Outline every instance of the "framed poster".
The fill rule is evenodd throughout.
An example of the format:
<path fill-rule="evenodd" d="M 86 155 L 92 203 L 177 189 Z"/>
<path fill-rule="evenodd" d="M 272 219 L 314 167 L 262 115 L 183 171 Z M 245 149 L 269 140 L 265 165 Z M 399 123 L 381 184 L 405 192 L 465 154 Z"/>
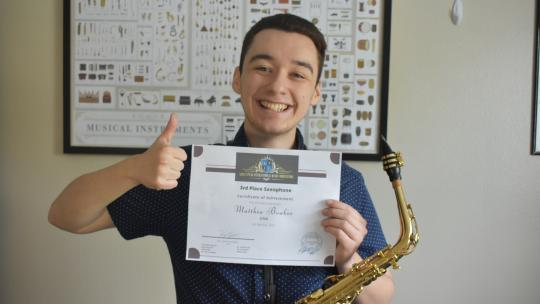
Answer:
<path fill-rule="evenodd" d="M 222 0 L 64 0 L 64 153 L 105 153 L 128 154 L 141 152 L 152 144 L 164 127 L 171 112 L 178 112 L 179 124 L 172 144 L 179 145 L 224 143 L 232 139 L 243 122 L 243 113 L 239 97 L 231 88 L 234 69 L 238 64 L 243 36 L 254 23 L 263 17 L 279 13 L 296 14 L 314 23 L 325 36 L 328 46 L 321 77 L 322 97 L 299 125 L 308 149 L 342 151 L 344 159 L 365 160 L 380 160 L 380 135 L 386 135 L 389 67 L 391 0 L 252 0 L 242 1 Z"/>
<path fill-rule="evenodd" d="M 533 113 L 532 118 L 532 129 L 531 152 L 532 155 L 540 155 L 540 106 L 539 102 L 540 94 L 539 96 L 540 82 L 540 5 L 538 0 L 536 2 L 536 29 L 535 50 L 535 73 L 534 86 L 533 105 L 532 109 Z"/>

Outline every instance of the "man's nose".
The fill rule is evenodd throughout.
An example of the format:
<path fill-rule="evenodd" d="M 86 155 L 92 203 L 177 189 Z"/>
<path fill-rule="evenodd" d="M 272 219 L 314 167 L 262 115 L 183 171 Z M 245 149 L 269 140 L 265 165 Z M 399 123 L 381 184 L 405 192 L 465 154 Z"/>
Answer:
<path fill-rule="evenodd" d="M 285 72 L 277 71 L 271 78 L 268 84 L 268 89 L 274 94 L 281 95 L 285 94 L 288 86 L 289 80 L 286 73 Z"/>

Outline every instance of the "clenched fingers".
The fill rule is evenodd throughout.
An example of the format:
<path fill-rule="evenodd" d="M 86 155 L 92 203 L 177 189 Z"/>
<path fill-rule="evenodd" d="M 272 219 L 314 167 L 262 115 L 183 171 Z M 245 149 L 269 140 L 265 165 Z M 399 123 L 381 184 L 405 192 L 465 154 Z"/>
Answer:
<path fill-rule="evenodd" d="M 360 243 L 363 239 L 366 234 L 367 234 L 367 230 L 365 226 L 358 228 L 349 222 L 341 219 L 329 218 L 322 221 L 322 224 L 325 229 L 332 234 L 337 238 L 343 241 L 347 238 L 351 240 L 355 243 Z"/>
<path fill-rule="evenodd" d="M 327 200 L 327 208 L 323 209 L 322 214 L 330 218 L 339 219 L 345 221 L 356 229 L 359 230 L 366 227 L 367 222 L 358 212 L 358 211 L 349 205 L 339 201 L 335 200 Z"/>

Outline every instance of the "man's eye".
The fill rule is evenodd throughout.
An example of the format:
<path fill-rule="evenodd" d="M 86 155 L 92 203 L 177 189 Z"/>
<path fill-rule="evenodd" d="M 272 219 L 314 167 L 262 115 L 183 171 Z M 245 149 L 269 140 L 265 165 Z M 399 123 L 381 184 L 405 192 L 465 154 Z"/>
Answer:
<path fill-rule="evenodd" d="M 305 79 L 304 75 L 300 73 L 294 73 L 292 74 L 294 78 L 303 79 Z"/>
<path fill-rule="evenodd" d="M 269 72 L 270 70 L 270 68 L 265 66 L 259 66 L 255 68 L 257 69 L 256 70 L 263 72 Z"/>

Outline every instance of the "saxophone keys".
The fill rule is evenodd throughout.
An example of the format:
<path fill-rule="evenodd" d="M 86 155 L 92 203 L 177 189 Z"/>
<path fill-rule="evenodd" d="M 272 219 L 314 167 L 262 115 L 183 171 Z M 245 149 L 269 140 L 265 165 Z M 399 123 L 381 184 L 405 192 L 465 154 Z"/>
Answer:
<path fill-rule="evenodd" d="M 309 296 L 311 300 L 312 299 L 317 299 L 321 298 L 324 294 L 324 291 L 322 289 L 318 289 Z"/>
<path fill-rule="evenodd" d="M 402 268 L 397 264 L 396 260 L 392 260 L 391 264 L 392 264 L 393 269 L 396 269 L 397 270 Z"/>

